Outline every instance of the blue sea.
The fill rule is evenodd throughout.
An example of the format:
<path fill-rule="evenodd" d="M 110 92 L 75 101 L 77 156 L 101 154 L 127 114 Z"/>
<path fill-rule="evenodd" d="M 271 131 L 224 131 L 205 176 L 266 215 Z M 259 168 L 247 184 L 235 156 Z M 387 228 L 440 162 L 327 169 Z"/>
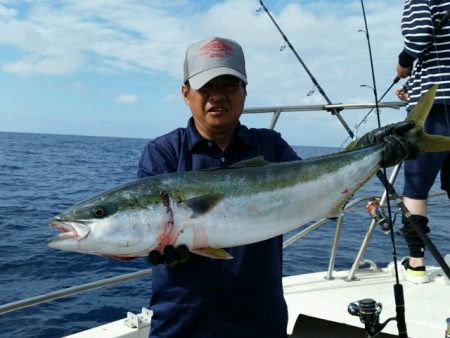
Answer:
<path fill-rule="evenodd" d="M 144 258 L 125 262 L 89 255 L 64 252 L 46 247 L 46 240 L 59 233 L 47 225 L 51 218 L 72 205 L 110 188 L 135 179 L 137 164 L 141 152 L 147 140 L 141 139 L 0 132 L 0 305 L 89 282 L 150 268 Z M 128 311 L 140 313 L 142 307 L 149 307 L 151 277 L 143 280 L 126 283 L 85 293 L 5 314 L 0 315 L 0 337 L 59 337 L 67 335 L 125 317 Z M 324 270 L 327 268 L 335 225 L 334 221 L 330 221 L 285 250 L 284 275 Z M 346 216 L 337 257 L 336 269 L 349 269 L 371 220 L 362 203 Z M 447 197 L 433 199 L 430 216 L 432 230 L 431 239 L 443 254 L 450 253 L 450 244 L 448 231 L 449 203 Z M 392 249 L 390 237 L 377 228 L 364 258 L 375 260 L 382 267 L 392 260 Z M 338 151 L 332 148 L 306 147 L 294 147 L 304 159 Z M 380 195 L 383 187 L 373 178 L 357 195 Z M 399 256 L 408 254 L 404 242 L 400 238 L 396 243 Z M 401 173 L 395 185 L 401 193 L 402 179 Z M 427 254 L 428 264 L 436 264 L 431 255 Z M 439 191 L 438 181 L 433 190 Z"/>

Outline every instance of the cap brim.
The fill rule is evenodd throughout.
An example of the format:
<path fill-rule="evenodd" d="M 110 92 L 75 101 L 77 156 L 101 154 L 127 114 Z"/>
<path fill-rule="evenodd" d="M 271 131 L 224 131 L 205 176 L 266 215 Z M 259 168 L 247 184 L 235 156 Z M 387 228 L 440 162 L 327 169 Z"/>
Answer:
<path fill-rule="evenodd" d="M 229 75 L 237 77 L 243 81 L 247 84 L 247 80 L 245 75 L 240 72 L 228 67 L 217 67 L 219 68 L 214 68 L 206 70 L 193 76 L 188 79 L 190 85 L 194 90 L 198 90 L 211 80 L 219 76 L 225 75 Z"/>

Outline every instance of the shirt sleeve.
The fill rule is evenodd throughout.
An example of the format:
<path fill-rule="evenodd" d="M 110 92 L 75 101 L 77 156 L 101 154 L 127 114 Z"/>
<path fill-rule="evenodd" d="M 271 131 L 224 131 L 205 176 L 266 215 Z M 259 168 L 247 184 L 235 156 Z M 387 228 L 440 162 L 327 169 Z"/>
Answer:
<path fill-rule="evenodd" d="M 278 159 L 276 159 L 280 162 L 283 162 L 299 160 L 301 159 L 293 149 L 281 136 L 281 134 L 277 133 L 276 133 L 278 137 L 277 148 Z"/>
<path fill-rule="evenodd" d="M 433 31 L 434 29 L 429 1 L 423 0 L 411 0 L 405 2 L 402 19 L 401 27 L 404 40 L 404 53 L 406 53 L 413 59 L 417 59 L 428 47 L 433 41 Z"/>
<path fill-rule="evenodd" d="M 150 141 L 145 147 L 142 153 L 139 161 L 138 168 L 137 177 L 140 178 L 168 173 L 176 170 L 171 162 L 169 157 L 160 145 L 152 141 Z"/>

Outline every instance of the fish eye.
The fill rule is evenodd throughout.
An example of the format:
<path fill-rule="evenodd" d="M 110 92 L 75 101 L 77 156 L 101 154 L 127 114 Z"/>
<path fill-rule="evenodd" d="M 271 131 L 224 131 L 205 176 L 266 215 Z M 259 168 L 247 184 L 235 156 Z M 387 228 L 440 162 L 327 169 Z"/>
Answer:
<path fill-rule="evenodd" d="M 109 216 L 117 212 L 118 208 L 116 204 L 114 203 L 106 203 L 108 204 L 94 206 L 91 211 L 92 216 L 95 218 L 103 218 L 107 216 Z"/>
<path fill-rule="evenodd" d="M 106 211 L 107 212 L 105 207 L 100 205 L 101 206 L 96 206 L 92 209 L 92 213 L 93 217 L 98 218 L 102 218 L 106 215 Z"/>

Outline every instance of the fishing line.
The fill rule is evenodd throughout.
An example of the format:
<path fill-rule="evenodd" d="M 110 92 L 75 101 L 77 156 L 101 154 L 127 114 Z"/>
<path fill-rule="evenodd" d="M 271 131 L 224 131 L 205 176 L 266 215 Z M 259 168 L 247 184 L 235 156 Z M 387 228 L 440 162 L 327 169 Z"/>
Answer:
<path fill-rule="evenodd" d="M 301 58 L 293 46 L 270 13 L 265 5 L 262 0 L 259 0 L 262 9 L 266 12 L 273 23 L 283 38 L 285 43 L 281 50 L 285 49 L 286 45 L 290 48 L 293 53 L 302 66 L 309 76 L 312 81 L 314 85 L 329 105 L 333 104 L 324 91 Z M 337 117 L 348 133 L 350 138 L 354 139 L 355 135 L 354 134 L 340 114 L 337 108 L 330 109 L 332 115 L 334 115 Z M 311 91 L 308 92 L 308 96 L 311 95 Z"/>
<path fill-rule="evenodd" d="M 377 93 L 377 89 L 375 76 L 373 60 L 371 48 L 370 38 L 369 33 L 366 15 L 363 0 L 361 0 L 361 3 L 364 21 L 365 27 L 365 31 L 361 30 L 360 31 L 365 33 L 368 46 L 369 57 L 370 61 L 372 79 L 373 87 L 372 86 L 375 102 L 375 106 L 377 117 L 377 121 L 378 127 L 381 127 L 379 104 Z"/>
<path fill-rule="evenodd" d="M 405 316 L 405 307 L 403 287 L 399 282 L 399 276 L 397 262 L 397 253 L 393 228 L 392 213 L 390 206 L 390 197 L 387 188 L 386 182 L 388 182 L 386 168 L 378 169 L 377 175 L 385 185 L 386 192 L 386 201 L 388 212 L 388 222 L 392 247 L 392 252 L 396 282 L 394 285 L 394 294 L 396 309 L 396 318 L 399 337 L 404 338 L 408 338 Z M 361 4 L 365 27 L 365 32 L 370 60 L 373 87 L 373 91 L 375 102 L 375 107 L 377 115 L 377 119 L 378 127 L 381 127 L 380 114 L 377 95 L 377 88 L 375 78 L 375 74 L 369 33 L 366 14 L 363 0 L 361 0 Z M 394 82 L 389 89 L 394 85 Z"/>
<path fill-rule="evenodd" d="M 361 120 L 355 127 L 355 131 L 357 131 L 362 124 L 366 122 L 368 117 L 376 107 L 378 107 L 379 104 L 382 100 L 392 88 L 395 84 L 399 82 L 400 79 L 397 75 L 389 87 L 380 98 L 376 102 L 376 106 L 370 109 L 369 111 Z M 350 138 L 348 136 L 341 145 L 341 148 L 343 148 Z"/>
<path fill-rule="evenodd" d="M 365 32 L 366 38 L 368 45 L 368 49 L 370 60 L 371 70 L 373 85 L 373 90 L 375 101 L 375 107 L 377 115 L 377 121 L 378 127 L 381 127 L 380 114 L 378 103 L 375 75 L 371 47 L 369 32 L 368 27 L 366 14 L 363 0 L 361 0 L 362 11 L 365 25 Z M 393 249 L 396 282 L 399 283 L 398 271 L 396 263 L 396 259 L 397 255 L 396 252 L 395 239 L 393 235 L 392 214 L 390 206 L 389 194 L 386 194 L 388 213 L 389 219 L 389 223 L 391 238 Z M 387 176 L 385 167 L 382 171 L 383 175 L 385 181 L 387 181 Z M 390 88 L 395 84 L 393 83 Z"/>
<path fill-rule="evenodd" d="M 381 127 L 380 112 L 378 103 L 379 103 L 377 96 L 377 87 L 375 78 L 375 74 L 372 54 L 371 47 L 370 37 L 368 27 L 366 14 L 363 0 L 361 0 L 361 4 L 364 21 L 365 27 L 365 33 L 368 46 L 368 50 L 369 54 L 373 87 L 372 86 L 375 102 L 375 106 L 377 117 L 377 124 L 379 128 Z M 392 235 L 393 231 L 392 226 L 392 214 L 390 208 L 389 194 L 386 194 L 387 202 L 390 228 L 391 238 L 393 246 L 393 250 L 394 262 L 396 262 L 396 255 L 395 240 Z M 383 175 L 386 182 L 387 180 L 387 176 L 385 167 L 383 169 Z M 395 266 L 396 278 L 397 284 L 399 280 L 398 275 L 397 266 Z M 395 84 L 393 83 L 390 88 Z"/>

